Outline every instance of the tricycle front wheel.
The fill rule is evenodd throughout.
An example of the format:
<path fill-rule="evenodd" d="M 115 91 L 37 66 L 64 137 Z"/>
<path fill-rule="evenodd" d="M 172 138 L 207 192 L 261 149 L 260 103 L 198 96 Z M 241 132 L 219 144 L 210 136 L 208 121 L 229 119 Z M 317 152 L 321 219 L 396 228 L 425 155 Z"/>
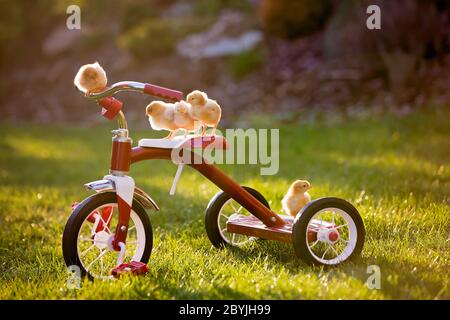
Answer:
<path fill-rule="evenodd" d="M 112 245 L 115 229 L 118 222 L 118 212 L 117 197 L 114 192 L 106 192 L 92 195 L 76 206 L 65 227 L 63 238 L 63 254 L 67 267 L 74 266 L 79 268 L 82 276 L 87 276 L 91 279 L 98 278 L 107 278 L 111 269 L 117 266 L 119 252 L 115 251 Z M 150 220 L 145 210 L 137 201 L 133 201 L 128 230 L 123 262 L 137 261 L 147 263 L 151 254 L 153 242 L 153 236 Z"/>
<path fill-rule="evenodd" d="M 362 218 L 355 207 L 348 202 L 342 199 L 331 197 L 325 197 L 311 202 L 298 213 L 294 221 L 293 230 L 293 244 L 296 255 L 303 261 L 309 264 L 330 266 L 339 264 L 352 259 L 360 255 L 363 247 L 365 235 L 365 230 Z"/>
<path fill-rule="evenodd" d="M 224 191 L 220 191 L 210 201 L 207 208 L 205 218 L 205 224 L 206 232 L 210 241 L 215 247 L 220 248 L 228 245 L 240 247 L 256 239 L 256 238 L 238 234 L 227 232 L 227 222 L 229 218 L 236 214 L 243 215 L 250 215 L 250 213 L 226 193 Z M 246 186 L 242 187 L 251 194 L 265 206 L 270 209 L 270 205 L 269 204 L 262 194 L 261 194 L 256 190 Z"/>

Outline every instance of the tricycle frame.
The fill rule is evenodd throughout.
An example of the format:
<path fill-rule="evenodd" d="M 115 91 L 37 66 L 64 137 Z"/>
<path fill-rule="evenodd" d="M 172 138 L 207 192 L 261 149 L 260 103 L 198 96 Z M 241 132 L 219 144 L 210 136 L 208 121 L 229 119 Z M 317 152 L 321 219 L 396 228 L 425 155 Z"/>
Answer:
<path fill-rule="evenodd" d="M 120 251 L 120 243 L 126 243 L 126 238 L 129 218 L 135 185 L 133 179 L 128 174 L 131 164 L 146 160 L 171 160 L 173 149 L 167 148 L 143 147 L 139 146 L 132 148 L 132 141 L 129 135 L 127 121 L 122 110 L 122 103 L 111 96 L 117 92 L 125 90 L 139 91 L 153 95 L 160 96 L 173 101 L 181 100 L 184 95 L 180 92 L 152 85 L 135 82 L 120 82 L 100 94 L 95 94 L 89 97 L 96 100 L 104 109 L 103 115 L 109 119 L 117 118 L 119 128 L 113 132 L 110 175 L 105 178 L 114 180 L 116 187 L 119 215 L 119 222 L 117 226 L 113 243 L 115 250 Z M 182 153 L 189 152 L 192 159 L 196 157 L 196 161 L 187 164 L 195 169 L 249 211 L 266 226 L 270 228 L 278 228 L 284 226 L 286 222 L 278 214 L 267 208 L 248 192 L 216 166 L 210 163 L 188 148 L 183 148 Z M 204 144 L 203 138 L 199 137 L 202 147 Z"/>

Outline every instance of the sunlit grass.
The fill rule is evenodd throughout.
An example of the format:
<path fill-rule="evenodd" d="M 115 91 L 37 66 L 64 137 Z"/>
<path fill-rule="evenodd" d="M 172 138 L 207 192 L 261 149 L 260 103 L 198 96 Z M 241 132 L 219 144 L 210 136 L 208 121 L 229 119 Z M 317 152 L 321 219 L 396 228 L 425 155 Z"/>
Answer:
<path fill-rule="evenodd" d="M 290 245 L 260 240 L 242 249 L 217 250 L 210 245 L 203 227 L 204 211 L 209 200 L 219 189 L 189 167 L 184 171 L 175 197 L 168 194 L 176 168 L 172 163 L 160 161 L 138 163 L 131 172 L 139 186 L 153 196 L 163 210 L 150 213 L 154 234 L 154 246 L 147 276 L 110 281 L 84 282 L 81 290 L 69 290 L 66 286 L 67 276 L 61 250 L 61 236 L 72 203 L 89 195 L 81 186 L 85 182 L 98 179 L 107 173 L 110 151 L 110 127 L 87 128 L 2 125 L 0 132 L 0 299 L 58 299 L 62 298 L 105 299 L 171 299 L 175 298 L 214 299 L 419 299 L 449 299 L 448 276 L 450 253 L 449 223 L 450 219 L 450 128 L 448 115 L 415 114 L 403 119 L 391 119 L 331 125 L 284 126 L 280 128 L 280 170 L 277 176 L 259 176 L 259 166 L 225 166 L 224 170 L 244 185 L 254 187 L 266 196 L 274 210 L 281 211 L 281 200 L 292 179 L 303 178 L 310 180 L 313 186 L 310 193 L 314 198 L 330 195 L 346 198 L 358 208 L 366 224 L 367 238 L 361 259 L 333 269 L 310 267 L 297 260 Z M 366 285 L 368 266 L 373 264 L 381 267 L 381 290 L 371 290 Z M 135 141 L 153 134 L 149 131 L 131 132 Z"/>

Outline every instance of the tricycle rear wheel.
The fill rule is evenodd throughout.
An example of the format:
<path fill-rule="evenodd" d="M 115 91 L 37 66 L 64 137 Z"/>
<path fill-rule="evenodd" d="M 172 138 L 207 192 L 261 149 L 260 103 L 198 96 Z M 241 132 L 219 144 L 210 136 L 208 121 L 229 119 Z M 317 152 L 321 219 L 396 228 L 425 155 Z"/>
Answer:
<path fill-rule="evenodd" d="M 206 210 L 205 223 L 206 232 L 209 239 L 214 246 L 218 248 L 222 248 L 228 245 L 240 247 L 255 239 L 254 237 L 250 237 L 243 235 L 226 232 L 226 221 L 234 214 L 238 214 L 251 215 L 248 211 L 232 199 L 230 195 L 223 191 L 220 191 L 211 199 Z M 243 188 L 251 194 L 265 206 L 270 209 L 270 206 L 264 196 L 256 190 L 252 188 L 243 186 Z M 224 212 L 228 209 L 229 212 Z"/>
<path fill-rule="evenodd" d="M 308 264 L 317 265 L 326 265 L 330 266 L 339 264 L 352 259 L 360 255 L 363 247 L 365 235 L 365 230 L 362 218 L 355 207 L 348 202 L 342 199 L 331 197 L 326 197 L 315 200 L 306 205 L 297 215 L 294 221 L 293 230 L 293 244 L 296 255 L 303 261 Z"/>

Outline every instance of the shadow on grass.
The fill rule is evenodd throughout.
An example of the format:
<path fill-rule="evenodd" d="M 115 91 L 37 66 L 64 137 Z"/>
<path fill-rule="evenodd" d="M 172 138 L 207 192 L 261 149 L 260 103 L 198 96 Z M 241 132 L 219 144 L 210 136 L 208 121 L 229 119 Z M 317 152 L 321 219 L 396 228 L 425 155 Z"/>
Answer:
<path fill-rule="evenodd" d="M 380 267 L 381 275 L 381 292 L 389 299 L 418 299 L 425 294 L 432 299 L 443 299 L 447 300 L 450 298 L 446 281 L 440 277 L 448 271 L 444 270 L 435 270 L 435 273 L 443 273 L 440 275 L 433 275 L 430 271 L 431 267 L 429 263 L 424 263 L 412 262 L 397 256 L 395 261 L 378 256 L 375 261 L 373 259 L 364 259 L 368 265 L 375 264 Z M 426 274 L 426 279 L 422 276 Z"/>
<path fill-rule="evenodd" d="M 422 290 L 426 291 L 429 296 L 433 296 L 437 299 L 448 299 L 448 289 L 443 281 L 439 277 L 432 279 L 425 279 L 417 275 L 428 274 L 430 267 L 429 263 L 419 263 L 416 261 L 410 261 L 400 256 L 396 256 L 394 261 L 381 256 L 373 257 L 364 257 L 364 250 L 362 256 L 337 266 L 311 266 L 304 263 L 297 258 L 291 245 L 287 244 L 270 241 L 265 241 L 258 240 L 252 246 L 245 248 L 226 248 L 234 258 L 238 259 L 247 264 L 262 260 L 270 265 L 270 268 L 283 269 L 293 276 L 301 273 L 317 275 L 318 277 L 327 276 L 339 278 L 352 278 L 358 280 L 361 284 L 365 284 L 371 274 L 367 268 L 372 265 L 376 265 L 380 267 L 381 273 L 381 291 L 384 296 L 389 299 L 417 299 L 418 295 L 413 291 Z"/>
<path fill-rule="evenodd" d="M 250 296 L 240 291 L 232 289 L 228 286 L 219 286 L 215 285 L 213 289 L 196 290 L 195 292 L 184 289 L 178 286 L 174 286 L 168 285 L 164 279 L 157 279 L 160 287 L 162 289 L 177 299 L 196 300 L 202 300 L 207 299 L 214 300 L 223 299 L 246 300 L 255 299 Z"/>

